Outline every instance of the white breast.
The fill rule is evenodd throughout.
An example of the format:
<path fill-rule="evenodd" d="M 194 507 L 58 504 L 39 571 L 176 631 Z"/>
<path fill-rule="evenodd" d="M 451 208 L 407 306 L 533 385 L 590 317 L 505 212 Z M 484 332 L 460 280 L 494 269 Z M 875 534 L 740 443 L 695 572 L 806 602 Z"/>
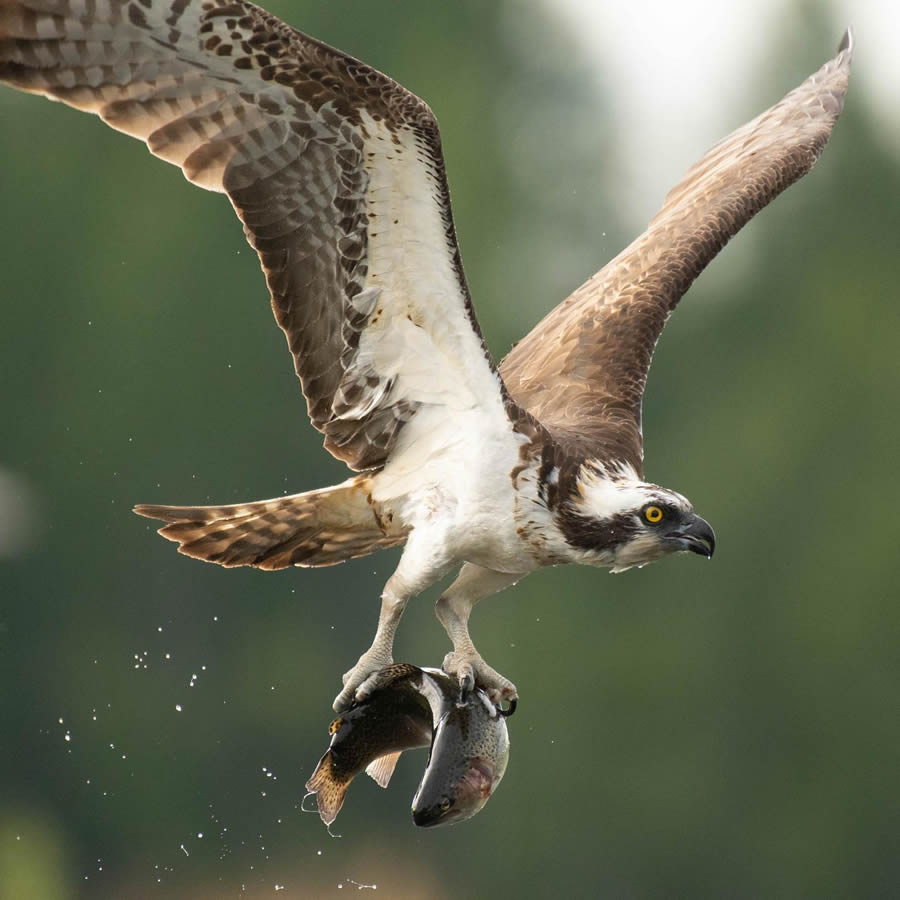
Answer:
<path fill-rule="evenodd" d="M 439 409 L 422 409 L 417 413 L 415 434 L 410 430 L 401 435 L 401 445 L 407 434 L 406 443 L 393 453 L 384 470 L 376 477 L 373 494 L 376 500 L 389 506 L 406 526 L 420 532 L 429 531 L 455 561 L 469 561 L 496 571 L 525 572 L 538 566 L 520 532 L 521 485 L 512 483 L 511 473 L 520 463 L 520 448 L 528 439 L 514 431 L 510 423 L 505 429 L 497 429 L 495 419 L 478 407 L 447 419 Z"/>

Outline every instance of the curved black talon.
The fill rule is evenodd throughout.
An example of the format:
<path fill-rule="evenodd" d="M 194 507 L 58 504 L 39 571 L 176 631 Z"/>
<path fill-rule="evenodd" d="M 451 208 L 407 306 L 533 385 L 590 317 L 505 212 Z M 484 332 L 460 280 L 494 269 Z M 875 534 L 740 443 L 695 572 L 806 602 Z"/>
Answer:
<path fill-rule="evenodd" d="M 471 674 L 459 679 L 459 703 L 465 703 L 466 699 L 475 689 L 476 685 L 474 675 Z"/>
<path fill-rule="evenodd" d="M 506 718 L 512 716 L 516 711 L 518 702 L 518 698 L 514 698 L 509 701 L 509 706 L 505 709 L 498 703 L 496 707 L 498 714 Z"/>

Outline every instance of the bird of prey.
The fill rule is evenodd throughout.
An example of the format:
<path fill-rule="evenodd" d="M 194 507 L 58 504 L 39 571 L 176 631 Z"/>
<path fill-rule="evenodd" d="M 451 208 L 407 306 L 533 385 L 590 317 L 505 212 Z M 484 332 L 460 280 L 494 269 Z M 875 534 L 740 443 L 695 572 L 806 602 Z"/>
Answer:
<path fill-rule="evenodd" d="M 394 634 L 408 600 L 457 567 L 460 574 L 437 600 L 437 615 L 453 644 L 442 665 L 466 690 L 478 684 L 497 701 L 516 699 L 515 685 L 486 664 L 470 639 L 468 621 L 473 605 L 542 566 L 576 562 L 623 571 L 683 550 L 711 557 L 715 534 L 683 495 L 644 480 L 640 406 L 653 350 L 667 318 L 697 276 L 736 231 L 816 162 L 842 108 L 852 55 L 849 33 L 834 58 L 768 110 L 714 146 L 670 193 L 647 231 L 546 316 L 497 367 L 485 347 L 460 262 L 437 123 L 427 105 L 388 76 L 294 29 L 245 0 L 0 0 L 0 81 L 98 115 L 114 128 L 144 140 L 153 154 L 181 167 L 189 182 L 227 194 L 262 265 L 277 322 L 285 334 L 312 420 L 329 451 L 357 473 L 339 485 L 275 499 L 221 506 L 137 506 L 135 512 L 167 523 L 159 532 L 190 556 L 227 566 L 325 566 L 404 544 L 400 564 L 384 586 L 375 640 L 345 676 L 335 709 L 365 697 L 373 673 L 391 663 Z"/>

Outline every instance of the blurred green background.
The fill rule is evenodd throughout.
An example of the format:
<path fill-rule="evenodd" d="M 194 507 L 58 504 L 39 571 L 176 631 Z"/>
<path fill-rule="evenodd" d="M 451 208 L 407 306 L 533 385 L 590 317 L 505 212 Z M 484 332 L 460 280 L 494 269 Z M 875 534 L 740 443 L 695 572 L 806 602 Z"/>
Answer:
<path fill-rule="evenodd" d="M 323 570 L 228 571 L 180 557 L 129 509 L 136 502 L 199 503 L 258 499 L 333 483 L 346 477 L 307 422 L 282 335 L 272 323 L 262 277 L 224 198 L 189 187 L 179 172 L 88 116 L 10 91 L 2 91 L 0 403 L 0 898 L 337 896 L 370 884 L 386 897 L 889 897 L 900 893 L 898 456 L 900 376 L 900 164 L 868 101 L 863 48 L 844 115 L 818 169 L 762 214 L 702 277 L 668 327 L 654 362 L 644 411 L 648 477 L 686 493 L 716 528 L 720 546 L 712 564 L 682 557 L 618 577 L 576 568 L 543 571 L 477 609 L 472 633 L 488 661 L 517 682 L 523 700 L 510 725 L 512 752 L 506 779 L 482 815 L 456 828 L 417 832 L 407 812 L 426 754 L 406 754 L 387 793 L 360 777 L 331 836 L 298 803 L 326 742 L 331 703 L 343 673 L 372 638 L 379 592 L 397 558 L 394 552 Z M 293 24 L 384 69 L 431 102 L 442 124 L 456 218 L 469 281 L 489 344 L 498 358 L 548 310 L 631 239 L 636 216 L 618 192 L 624 162 L 611 89 L 548 6 L 522 3 L 357 3 L 280 0 L 269 7 Z M 816 7 L 787 5 L 784 24 L 720 135 L 772 103 L 830 56 L 841 32 Z M 410 606 L 398 636 L 396 659 L 437 665 L 448 647 L 433 614 L 434 590 Z M 673 185 L 682 174 L 660 146 L 657 162 Z"/>

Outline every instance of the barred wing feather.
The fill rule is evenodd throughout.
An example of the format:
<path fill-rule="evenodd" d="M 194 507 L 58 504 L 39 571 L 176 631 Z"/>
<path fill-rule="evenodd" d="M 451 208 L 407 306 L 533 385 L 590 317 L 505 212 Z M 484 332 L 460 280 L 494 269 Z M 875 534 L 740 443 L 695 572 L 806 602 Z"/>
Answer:
<path fill-rule="evenodd" d="M 501 383 L 484 347 L 459 260 L 436 120 L 423 102 L 380 72 L 291 28 L 258 7 L 239 0 L 0 0 L 0 79 L 20 89 L 43 94 L 99 116 L 111 126 L 145 141 L 152 153 L 182 168 L 190 182 L 228 195 L 263 266 L 276 318 L 286 336 L 314 426 L 324 433 L 327 450 L 356 470 L 381 466 L 423 405 L 451 418 L 461 410 L 484 407 L 497 427 L 508 427 Z"/>

